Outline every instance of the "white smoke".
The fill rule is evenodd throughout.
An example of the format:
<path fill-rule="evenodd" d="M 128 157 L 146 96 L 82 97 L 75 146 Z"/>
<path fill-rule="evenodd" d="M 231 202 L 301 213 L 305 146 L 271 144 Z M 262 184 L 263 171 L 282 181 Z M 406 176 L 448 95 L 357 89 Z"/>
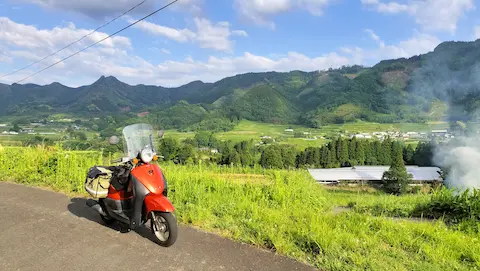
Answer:
<path fill-rule="evenodd" d="M 441 44 L 435 49 L 435 53 L 422 57 L 422 67 L 416 70 L 412 76 L 412 91 L 419 97 L 425 97 L 426 101 L 435 97 L 446 102 L 449 108 L 445 121 L 452 122 L 459 121 L 480 121 L 480 110 L 472 114 L 473 107 L 479 107 L 466 104 L 471 101 L 468 97 L 477 99 L 480 95 L 480 63 L 474 55 L 475 47 L 480 44 L 480 40 L 473 42 L 453 42 Z M 467 189 L 480 189 L 480 137 L 474 132 L 459 136 L 447 143 L 438 143 L 433 150 L 433 164 L 447 170 L 445 184 L 450 188 L 461 191 Z M 473 124 L 466 123 L 468 127 Z"/>
<path fill-rule="evenodd" d="M 449 142 L 449 144 L 440 144 L 434 150 L 433 162 L 439 166 L 448 169 L 448 173 L 444 181 L 446 186 L 454 189 L 458 191 L 463 191 L 467 189 L 480 189 L 480 141 L 478 138 L 468 137 L 463 137 Z"/>

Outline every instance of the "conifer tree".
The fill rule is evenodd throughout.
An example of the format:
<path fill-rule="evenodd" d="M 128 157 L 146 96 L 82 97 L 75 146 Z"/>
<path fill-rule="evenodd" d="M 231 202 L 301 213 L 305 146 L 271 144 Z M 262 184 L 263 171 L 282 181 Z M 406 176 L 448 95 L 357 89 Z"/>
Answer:
<path fill-rule="evenodd" d="M 369 146 L 371 144 L 367 141 L 356 141 L 356 143 L 354 159 L 357 163 L 359 165 L 364 165 L 365 163 L 365 159 L 366 155 L 365 150 L 365 146 Z"/>
<path fill-rule="evenodd" d="M 397 141 L 393 145 L 391 164 L 390 169 L 383 174 L 382 179 L 382 184 L 385 192 L 397 195 L 403 194 L 407 191 L 408 185 L 412 179 L 412 175 L 408 173 L 404 163 L 403 158 L 402 146 Z"/>
<path fill-rule="evenodd" d="M 281 156 L 281 152 L 278 146 L 276 145 L 271 145 L 267 147 L 266 147 L 262 153 L 261 156 L 260 163 L 262 167 L 266 168 L 270 168 L 279 169 L 283 167 L 283 161 Z"/>

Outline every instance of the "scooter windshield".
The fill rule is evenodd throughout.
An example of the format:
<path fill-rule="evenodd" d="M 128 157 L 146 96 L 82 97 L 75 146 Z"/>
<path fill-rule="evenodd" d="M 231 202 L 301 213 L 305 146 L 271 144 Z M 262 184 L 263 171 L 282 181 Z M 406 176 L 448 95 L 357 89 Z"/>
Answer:
<path fill-rule="evenodd" d="M 155 153 L 154 141 L 155 143 L 154 136 L 154 132 L 152 126 L 148 124 L 135 124 L 127 126 L 123 130 L 123 137 L 125 142 L 124 147 L 125 154 L 131 159 L 137 157 L 140 152 L 145 149 L 150 149 Z"/>

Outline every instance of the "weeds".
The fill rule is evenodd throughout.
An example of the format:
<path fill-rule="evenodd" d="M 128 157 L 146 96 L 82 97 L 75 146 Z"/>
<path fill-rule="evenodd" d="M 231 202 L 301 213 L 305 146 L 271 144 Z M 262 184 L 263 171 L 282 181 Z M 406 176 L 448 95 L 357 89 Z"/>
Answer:
<path fill-rule="evenodd" d="M 191 224 L 236 240 L 259 246 L 327 270 L 468 270 L 480 268 L 480 246 L 477 233 L 453 230 L 440 221 L 433 223 L 421 223 L 406 221 L 394 221 L 388 218 L 372 216 L 371 213 L 381 213 L 386 209 L 390 212 L 412 212 L 416 205 L 428 202 L 428 195 L 416 195 L 394 196 L 370 192 L 361 193 L 336 191 L 329 192 L 314 182 L 306 171 L 267 170 L 259 168 L 235 168 L 199 165 L 179 166 L 167 163 L 161 165 L 169 184 L 169 197 L 174 203 L 178 220 L 184 224 Z M 68 152 L 56 147 L 46 148 L 12 148 L 0 149 L 0 169 L 5 180 L 52 187 L 57 191 L 83 193 L 83 184 L 88 168 L 94 165 L 105 165 L 109 160 L 97 152 Z M 465 204 L 462 210 L 478 210 L 473 198 L 460 198 Z M 350 205 L 359 212 L 345 212 L 337 214 L 330 211 L 337 206 L 346 206 Z M 368 211 L 366 206 L 380 206 L 374 211 Z"/>
<path fill-rule="evenodd" d="M 418 205 L 416 209 L 411 212 L 415 216 L 422 216 L 437 219 L 442 218 L 447 224 L 452 224 L 475 225 L 480 223 L 480 190 L 466 190 L 463 192 L 457 192 L 444 188 L 434 191 L 430 201 L 423 204 Z"/>

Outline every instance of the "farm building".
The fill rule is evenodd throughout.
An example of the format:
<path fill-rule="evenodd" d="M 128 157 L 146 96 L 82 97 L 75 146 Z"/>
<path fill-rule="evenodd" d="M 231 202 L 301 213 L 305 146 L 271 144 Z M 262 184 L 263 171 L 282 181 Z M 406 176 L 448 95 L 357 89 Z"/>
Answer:
<path fill-rule="evenodd" d="M 357 166 L 355 167 L 327 169 L 310 169 L 308 170 L 311 175 L 318 183 L 327 184 L 336 184 L 342 182 L 380 182 L 384 172 L 389 170 L 389 166 Z M 412 174 L 413 178 L 413 182 L 417 183 L 442 181 L 439 173 L 440 169 L 437 167 L 428 167 L 406 166 L 408 173 Z"/>
<path fill-rule="evenodd" d="M 449 130 L 432 130 L 431 134 L 433 135 L 431 136 L 441 137 L 445 137 L 447 135 L 448 131 Z"/>

